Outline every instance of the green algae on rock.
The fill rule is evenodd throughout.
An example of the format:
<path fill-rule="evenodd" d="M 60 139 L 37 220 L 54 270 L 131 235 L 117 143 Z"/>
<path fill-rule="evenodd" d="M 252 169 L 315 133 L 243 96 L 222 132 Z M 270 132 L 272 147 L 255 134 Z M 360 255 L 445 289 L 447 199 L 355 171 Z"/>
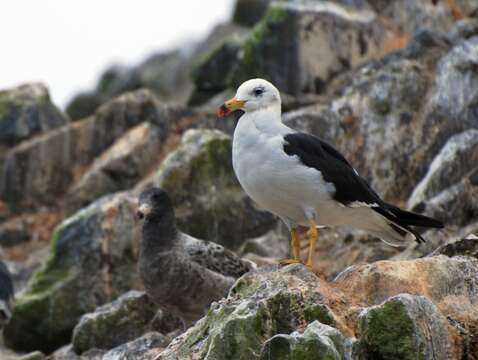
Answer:
<path fill-rule="evenodd" d="M 92 348 L 108 350 L 127 342 L 135 339 L 145 333 L 152 330 L 152 322 L 157 311 L 157 307 L 147 295 L 146 293 L 137 291 L 131 291 L 124 294 L 116 300 L 111 303 L 103 305 L 91 313 L 83 315 L 73 332 L 72 343 L 76 353 L 80 354 Z"/>
<path fill-rule="evenodd" d="M 58 226 L 52 238 L 50 256 L 45 266 L 34 275 L 24 292 L 18 295 L 13 311 L 12 318 L 4 332 L 6 343 L 14 349 L 31 351 L 38 350 L 49 352 L 69 341 L 73 328 L 82 315 L 93 310 L 98 306 L 133 288 L 139 283 L 135 269 L 136 265 L 135 248 L 139 233 L 134 220 L 135 208 L 134 201 L 124 194 L 118 194 L 97 201 L 68 219 Z"/>
<path fill-rule="evenodd" d="M 200 320 L 184 334 L 174 340 L 162 354 L 160 359 L 166 360 L 184 357 L 194 353 L 197 358 L 243 360 L 249 360 L 260 354 L 265 341 L 278 334 L 289 334 L 306 322 L 305 309 L 319 302 L 321 296 L 312 287 L 318 279 L 301 265 L 292 265 L 274 272 L 264 269 L 254 273 L 248 273 L 238 280 L 231 290 L 228 298 L 212 304 L 207 316 Z M 311 317 L 310 322 L 317 320 Z"/>
<path fill-rule="evenodd" d="M 447 328 L 447 320 L 430 300 L 422 296 L 414 296 L 407 294 L 402 294 L 386 300 L 383 304 L 365 310 L 360 316 L 359 325 L 361 336 L 361 344 L 371 358 L 412 360 L 413 359 L 452 359 L 452 340 Z"/>
<path fill-rule="evenodd" d="M 281 334 L 274 336 L 265 343 L 261 352 L 260 360 L 340 360 L 344 358 L 345 338 L 337 329 L 323 324 L 316 320 L 308 325 L 302 334 L 295 332 L 289 335 Z"/>

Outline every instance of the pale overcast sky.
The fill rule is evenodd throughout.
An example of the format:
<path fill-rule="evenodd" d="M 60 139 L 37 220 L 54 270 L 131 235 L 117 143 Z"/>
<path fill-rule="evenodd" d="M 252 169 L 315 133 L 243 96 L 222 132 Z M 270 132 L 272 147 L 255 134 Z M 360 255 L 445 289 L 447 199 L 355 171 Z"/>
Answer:
<path fill-rule="evenodd" d="M 182 42 L 201 38 L 207 34 L 215 24 L 230 18 L 234 0 L 58 0 L 0 0 L 0 89 L 13 86 L 22 82 L 41 81 L 48 85 L 53 99 L 59 106 L 64 106 L 70 97 L 78 91 L 92 87 L 101 72 L 111 63 L 118 62 L 130 65 L 140 62 L 149 54 L 154 51 L 171 48 Z"/>

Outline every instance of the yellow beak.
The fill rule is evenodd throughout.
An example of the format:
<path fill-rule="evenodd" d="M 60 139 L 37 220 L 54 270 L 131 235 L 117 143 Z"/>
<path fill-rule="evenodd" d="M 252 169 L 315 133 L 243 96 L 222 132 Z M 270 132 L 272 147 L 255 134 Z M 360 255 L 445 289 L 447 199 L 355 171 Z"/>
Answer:
<path fill-rule="evenodd" d="M 245 103 L 245 101 L 243 101 L 239 100 L 234 97 L 225 102 L 218 110 L 217 114 L 219 118 L 222 118 L 233 112 L 242 108 Z"/>

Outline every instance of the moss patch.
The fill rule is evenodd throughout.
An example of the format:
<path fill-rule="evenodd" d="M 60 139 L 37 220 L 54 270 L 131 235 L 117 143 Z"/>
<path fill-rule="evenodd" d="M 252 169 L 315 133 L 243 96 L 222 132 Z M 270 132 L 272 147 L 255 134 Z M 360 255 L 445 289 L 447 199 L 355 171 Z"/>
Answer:
<path fill-rule="evenodd" d="M 363 341 L 368 354 L 374 358 L 381 359 L 422 359 L 421 352 L 416 349 L 414 345 L 414 334 L 415 330 L 412 320 L 407 312 L 406 306 L 398 300 L 391 300 L 378 307 L 370 309 L 361 320 L 360 325 Z"/>
<path fill-rule="evenodd" d="M 231 78 L 231 87 L 236 88 L 243 82 L 251 78 L 259 77 L 268 79 L 263 61 L 262 47 L 267 40 L 267 47 L 280 48 L 280 39 L 275 35 L 277 27 L 286 22 L 288 17 L 287 11 L 281 4 L 271 4 L 264 18 L 254 27 L 252 32 L 243 45 L 241 59 L 236 71 Z"/>

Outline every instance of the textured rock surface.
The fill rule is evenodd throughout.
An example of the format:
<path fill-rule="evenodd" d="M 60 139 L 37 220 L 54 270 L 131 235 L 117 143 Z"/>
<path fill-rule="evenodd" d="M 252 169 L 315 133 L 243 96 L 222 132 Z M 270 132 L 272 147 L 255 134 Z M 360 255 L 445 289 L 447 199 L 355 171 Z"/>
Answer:
<path fill-rule="evenodd" d="M 81 316 L 139 284 L 136 272 L 136 253 L 139 231 L 134 220 L 135 202 L 122 193 L 112 197 L 101 199 L 63 222 L 55 231 L 52 239 L 50 256 L 44 267 L 34 275 L 26 290 L 17 297 L 11 321 L 5 329 L 4 335 L 7 344 L 16 349 L 50 351 L 69 341 L 73 328 Z"/>
<path fill-rule="evenodd" d="M 96 309 L 95 312 L 83 315 L 73 332 L 72 342 L 75 352 L 80 354 L 92 348 L 103 349 L 108 350 L 127 342 L 133 340 L 152 329 L 152 321 L 158 308 L 144 292 L 131 291 L 123 295 L 113 302 L 102 306 Z"/>
<path fill-rule="evenodd" d="M 423 202 L 437 194 L 441 191 L 457 183 L 462 179 L 463 175 L 471 172 L 474 168 L 478 169 L 478 129 L 472 129 L 451 137 L 433 160 L 426 175 L 415 188 L 408 201 L 408 207 L 413 208 Z"/>
<path fill-rule="evenodd" d="M 253 354 L 260 354 L 265 359 L 290 359 L 299 354 L 309 354 L 305 359 L 314 358 L 311 354 L 312 349 L 321 349 L 314 354 L 326 358 L 362 358 L 413 359 L 417 358 L 432 359 L 464 358 L 475 353 L 478 345 L 475 339 L 478 320 L 478 313 L 474 305 L 478 297 L 477 284 L 478 262 L 474 258 L 437 256 L 413 261 L 385 261 L 351 268 L 339 276 L 335 282 L 328 283 L 310 273 L 301 265 L 289 266 L 279 270 L 270 267 L 244 276 L 235 285 L 227 298 L 212 306 L 207 316 L 199 321 L 184 334 L 174 340 L 161 355 L 160 359 L 172 359 L 176 357 L 250 359 Z"/>
<path fill-rule="evenodd" d="M 22 85 L 8 90 L 0 91 L 0 146 L 11 146 L 31 137 L 36 134 L 50 130 L 67 124 L 69 121 L 51 101 L 48 90 L 43 84 L 36 83 Z"/>
<path fill-rule="evenodd" d="M 159 359 L 174 359 L 178 356 L 185 357 L 194 353 L 198 358 L 219 359 L 251 359 L 255 353 L 259 353 L 262 346 L 263 341 L 279 333 L 288 334 L 294 331 L 305 318 L 305 308 L 313 306 L 317 298 L 309 284 L 313 284 L 316 277 L 301 266 L 297 266 L 275 272 L 269 273 L 265 270 L 253 275 L 249 274 L 241 278 L 233 288 L 228 299 L 212 305 L 206 317 L 198 321 L 195 326 L 172 342 Z M 322 315 L 323 311 L 311 311 L 310 322 L 315 320 Z M 288 280 L 296 284 L 290 290 L 287 285 Z"/>
<path fill-rule="evenodd" d="M 174 203 L 179 226 L 183 231 L 197 237 L 214 241 L 233 249 L 238 247 L 244 239 L 262 234 L 269 230 L 275 222 L 275 218 L 271 214 L 255 209 L 250 200 L 242 190 L 233 172 L 231 160 L 231 138 L 222 132 L 215 130 L 189 130 L 183 136 L 180 145 L 162 163 L 155 177 L 151 182 L 167 191 Z"/>
<path fill-rule="evenodd" d="M 132 127 L 145 121 L 149 121 L 159 124 L 162 114 L 153 95 L 146 91 L 141 90 L 120 97 L 100 109 L 95 116 L 49 132 L 44 135 L 23 143 L 13 148 L 6 154 L 5 161 L 0 183 L 0 197 L 14 210 L 25 209 L 37 204 L 52 205 L 58 195 L 62 195 L 77 173 L 89 164 L 108 147 L 112 145 L 117 138 Z"/>
<path fill-rule="evenodd" d="M 104 73 L 94 90 L 76 99 L 68 109 L 73 124 L 52 105 L 43 86 L 34 84 L 0 92 L 0 199 L 0 243 L 9 245 L 0 250 L 0 256 L 7 258 L 18 292 L 41 261 L 52 228 L 62 217 L 104 194 L 133 188 L 132 193 L 152 183 L 163 184 L 173 193 L 182 229 L 202 238 L 211 239 L 244 252 L 267 267 L 241 278 L 227 298 L 213 305 L 206 316 L 174 341 L 162 354 L 162 358 L 271 359 L 344 358 L 348 359 L 473 358 L 478 353 L 477 264 L 478 206 L 477 123 L 478 3 L 473 0 L 353 0 L 323 1 L 281 0 L 269 7 L 270 0 L 238 0 L 233 23 L 221 24 L 202 43 L 152 55 L 135 67 L 113 67 Z M 219 129 L 231 136 L 237 117 L 218 122 L 213 110 L 234 93 L 233 87 L 244 78 L 257 75 L 269 77 L 282 89 L 286 123 L 295 128 L 316 134 L 335 145 L 386 200 L 447 221 L 445 230 L 425 232 L 426 244 L 411 244 L 404 250 L 389 247 L 363 232 L 347 229 L 320 229 L 317 250 L 319 278 L 298 265 L 279 269 L 271 264 L 288 253 L 288 231 L 270 215 L 256 210 L 237 184 L 230 165 L 230 137 L 210 129 Z M 83 315 L 139 286 L 135 273 L 137 231 L 134 216 L 135 199 L 123 194 L 96 202 L 64 222 L 52 238 L 50 258 L 22 293 L 16 293 L 17 303 L 5 333 L 7 343 L 18 349 L 52 351 L 71 340 L 72 330 Z M 127 302 L 134 310 L 125 314 L 112 304 L 83 321 L 74 339 L 83 359 L 154 359 L 174 336 L 187 329 L 164 309 L 152 319 L 142 318 Z M 70 344 L 51 354 L 51 359 L 80 359 Z M 184 104 L 188 100 L 202 105 L 193 109 L 164 103 L 171 100 Z M 0 344 L 0 358 L 17 357 Z M 103 328 L 101 319 L 112 319 L 116 326 Z"/>
<path fill-rule="evenodd" d="M 152 360 L 156 358 L 162 348 L 164 348 L 167 344 L 164 336 L 156 332 L 150 332 L 135 340 L 127 343 L 126 343 L 111 350 L 105 354 L 102 359 L 105 360 L 122 360 L 133 359 Z"/>
<path fill-rule="evenodd" d="M 103 195 L 127 189 L 133 186 L 150 170 L 151 166 L 156 163 L 160 148 L 161 141 L 165 136 L 161 132 L 160 128 L 148 122 L 145 122 L 131 129 L 122 136 L 110 147 L 95 160 L 88 170 L 82 177 L 69 191 L 65 200 L 66 205 L 69 213 L 82 207 L 87 205 L 92 201 Z"/>
<path fill-rule="evenodd" d="M 184 102 L 187 98 L 189 94 L 191 86 L 191 82 L 189 78 L 187 69 L 191 50 L 187 51 L 174 50 L 169 52 L 155 54 L 151 56 L 142 63 L 135 67 L 130 68 L 122 66 L 113 66 L 104 72 L 98 82 L 95 89 L 91 91 L 78 94 L 68 105 L 66 110 L 73 120 L 78 120 L 86 117 L 94 113 L 100 105 L 105 103 L 117 96 L 127 92 L 136 90 L 142 88 L 147 88 L 154 92 L 160 99 L 165 101 Z"/>
<path fill-rule="evenodd" d="M 275 359 L 299 359 L 310 360 L 314 359 L 321 360 L 329 359 L 332 360 L 339 360 L 344 358 L 345 338 L 338 330 L 329 326 L 322 324 L 318 321 L 314 321 L 308 325 L 302 334 L 295 332 L 290 335 L 279 334 L 266 341 L 261 352 L 260 359 L 264 360 Z"/>
<path fill-rule="evenodd" d="M 433 303 L 425 297 L 403 294 L 391 298 L 377 306 L 369 308 L 360 314 L 359 325 L 361 337 L 361 344 L 370 358 L 393 359 L 414 359 L 418 358 L 429 359 L 449 359 L 453 358 L 452 347 L 452 337 L 447 328 L 447 320 Z"/>
<path fill-rule="evenodd" d="M 324 85 L 338 73 L 358 64 L 378 54 L 387 32 L 377 24 L 374 12 L 363 10 L 345 9 L 340 4 L 325 2 L 307 2 L 298 4 L 292 2 L 271 4 L 265 16 L 255 27 L 243 46 L 239 65 L 233 76 L 233 85 L 238 85 L 249 78 L 262 77 L 271 81 L 283 92 L 295 95 L 306 92 L 319 93 L 324 91 Z"/>

